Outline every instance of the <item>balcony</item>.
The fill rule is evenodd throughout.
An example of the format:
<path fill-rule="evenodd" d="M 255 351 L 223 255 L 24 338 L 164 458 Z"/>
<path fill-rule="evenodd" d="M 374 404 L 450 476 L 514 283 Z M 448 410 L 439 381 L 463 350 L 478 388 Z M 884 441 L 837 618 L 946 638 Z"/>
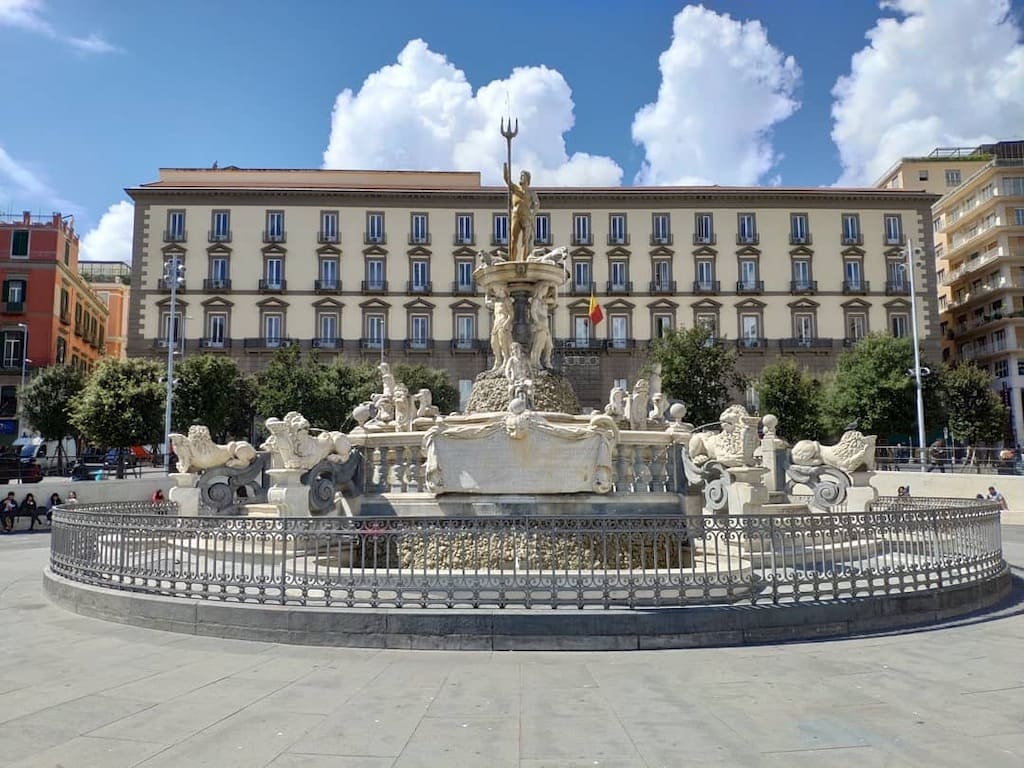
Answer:
<path fill-rule="evenodd" d="M 677 291 L 677 282 L 673 280 L 674 281 L 651 281 L 649 284 L 649 292 L 652 294 L 675 294 Z"/>
<path fill-rule="evenodd" d="M 789 236 L 789 241 L 790 245 L 798 246 L 801 245 L 811 245 L 813 242 L 812 237 L 810 233 L 802 234 L 791 232 Z"/>
<path fill-rule="evenodd" d="M 695 294 L 716 294 L 720 292 L 720 281 L 716 280 L 695 280 L 692 285 L 692 292 Z"/>
<path fill-rule="evenodd" d="M 620 282 L 608 281 L 606 284 L 606 289 L 605 293 L 609 295 L 630 295 L 633 291 L 633 282 L 631 281 Z"/>
<path fill-rule="evenodd" d="M 331 232 L 320 230 L 317 235 L 317 242 L 320 244 L 336 244 L 340 243 L 340 233 L 335 231 Z"/>
<path fill-rule="evenodd" d="M 865 295 L 869 293 L 870 289 L 870 285 L 869 281 L 859 280 L 844 280 L 842 284 L 842 293 L 845 295 Z"/>
<path fill-rule="evenodd" d="M 412 246 L 419 245 L 429 246 L 431 243 L 431 237 L 429 233 L 424 234 L 410 234 L 408 238 L 408 245 Z"/>
<path fill-rule="evenodd" d="M 287 281 L 283 279 L 274 280 L 270 279 L 260 279 L 258 287 L 261 293 L 283 293 L 287 287 Z"/>
<path fill-rule="evenodd" d="M 455 235 L 453 239 L 453 246 L 471 246 L 475 245 L 475 237 L 472 235 Z"/>
<path fill-rule="evenodd" d="M 203 350 L 223 350 L 230 349 L 232 345 L 232 339 L 224 337 L 203 337 L 199 339 L 199 348 Z"/>
<path fill-rule="evenodd" d="M 383 339 L 372 337 L 364 337 L 359 339 L 359 346 L 360 350 L 373 350 L 390 349 L 391 345 L 389 339 Z"/>
<path fill-rule="evenodd" d="M 5 301 L 3 304 L 3 312 L 10 314 L 23 314 L 25 310 L 24 303 L 23 301 Z"/>
<path fill-rule="evenodd" d="M 361 291 L 365 294 L 382 294 L 388 292 L 388 281 L 382 280 L 365 280 L 361 282 Z"/>
<path fill-rule="evenodd" d="M 889 233 L 883 235 L 884 244 L 887 246 L 906 246 L 906 237 L 901 233 L 892 237 Z"/>
<path fill-rule="evenodd" d="M 314 291 L 318 294 L 337 294 L 342 292 L 342 284 L 340 280 L 334 279 L 316 279 L 314 282 Z"/>
<path fill-rule="evenodd" d="M 185 340 L 182 338 L 172 340 L 166 337 L 160 337 L 153 340 L 153 348 L 165 350 L 172 346 L 177 352 L 184 352 Z M 76 332 L 76 335 L 81 335 Z"/>
<path fill-rule="evenodd" d="M 895 296 L 910 295 L 910 288 L 909 281 L 901 280 L 894 281 L 890 280 L 885 282 L 885 294 L 888 296 Z"/>
<path fill-rule="evenodd" d="M 333 337 L 319 337 L 311 339 L 311 347 L 315 349 L 338 350 L 343 349 L 343 341 L 341 338 Z"/>
<path fill-rule="evenodd" d="M 467 283 L 457 281 L 452 283 L 452 293 L 456 295 L 474 295 L 477 291 L 475 282 L 471 281 Z"/>
<path fill-rule="evenodd" d="M 492 234 L 490 241 L 490 246 L 508 246 L 508 240 L 507 236 L 503 237 L 500 237 Z"/>
<path fill-rule="evenodd" d="M 232 234 L 230 230 L 226 231 L 208 230 L 208 242 L 213 243 L 227 243 L 232 241 Z"/>
<path fill-rule="evenodd" d="M 368 232 L 364 232 L 364 244 L 371 245 L 383 245 L 387 243 L 385 233 L 381 232 L 370 233 Z"/>
<path fill-rule="evenodd" d="M 845 348 L 850 348 L 855 346 L 864 337 L 845 337 L 842 341 L 842 346 Z"/>
<path fill-rule="evenodd" d="M 558 339 L 555 344 L 556 348 L 563 350 L 603 351 L 605 347 L 605 340 L 593 338 L 586 339 L 582 338 L 572 338 L 570 339 Z"/>
<path fill-rule="evenodd" d="M 290 347 L 295 344 L 295 340 L 287 337 L 251 337 L 243 339 L 243 348 L 251 350 L 273 350 Z"/>
<path fill-rule="evenodd" d="M 203 280 L 203 288 L 204 292 L 222 292 L 231 290 L 231 280 L 224 278 L 208 278 Z"/>
<path fill-rule="evenodd" d="M 430 295 L 432 292 L 432 281 L 407 281 L 407 286 L 406 293 L 412 295 Z"/>
<path fill-rule="evenodd" d="M 592 282 L 587 282 L 579 283 L 574 281 L 569 285 L 570 295 L 584 295 L 589 296 L 596 292 L 596 283 Z"/>
<path fill-rule="evenodd" d="M 637 347 L 637 340 L 630 338 L 614 338 L 606 340 L 606 350 L 610 352 L 629 352 L 635 350 Z"/>
<path fill-rule="evenodd" d="M 736 340 L 737 349 L 741 351 L 758 350 L 763 350 L 767 349 L 768 343 L 766 338 L 758 337 L 750 337 L 748 338 L 741 338 Z"/>
<path fill-rule="evenodd" d="M 673 245 L 673 236 L 669 233 L 664 235 L 652 235 L 650 238 L 650 246 L 669 246 Z"/>
<path fill-rule="evenodd" d="M 450 344 L 451 352 L 462 353 L 475 353 L 484 350 L 484 345 L 479 339 L 451 339 Z"/>
<path fill-rule="evenodd" d="M 187 239 L 187 232 L 184 230 L 165 230 L 163 233 L 163 241 L 166 243 L 172 243 L 185 242 Z"/>
<path fill-rule="evenodd" d="M 264 243 L 282 243 L 286 242 L 286 232 L 282 230 L 280 231 L 272 231 L 264 230 L 262 234 L 262 239 Z"/>
<path fill-rule="evenodd" d="M 158 290 L 169 292 L 171 289 L 171 284 L 173 281 L 160 277 L 157 282 Z M 176 289 L 176 293 L 184 293 L 186 289 L 185 285 L 183 281 L 179 281 Z"/>
<path fill-rule="evenodd" d="M 712 233 L 708 234 L 693 234 L 693 245 L 697 246 L 704 245 L 716 245 L 716 236 Z"/>
<path fill-rule="evenodd" d="M 593 238 L 591 234 L 577 233 L 574 232 L 571 239 L 571 244 L 574 246 L 593 246 Z"/>
<path fill-rule="evenodd" d="M 764 281 L 760 280 L 741 280 L 736 283 L 736 294 L 762 294 L 764 291 Z"/>
<path fill-rule="evenodd" d="M 736 239 L 736 244 L 741 246 L 746 245 L 759 245 L 759 235 L 755 233 L 753 234 L 737 234 Z"/>
<path fill-rule="evenodd" d="M 549 233 L 548 235 L 539 236 L 535 236 L 534 241 L 534 246 L 550 246 L 552 243 L 552 239 Z"/>
<path fill-rule="evenodd" d="M 622 235 L 613 235 L 609 234 L 607 237 L 607 246 L 626 246 L 630 244 L 630 239 L 628 234 Z"/>
<path fill-rule="evenodd" d="M 959 279 L 1002 257 L 1007 256 L 1016 259 L 1024 259 L 1024 250 L 1014 252 L 1007 254 L 1002 247 L 997 247 L 968 260 L 944 277 L 940 284 L 947 287 Z"/>
<path fill-rule="evenodd" d="M 779 346 L 781 350 L 794 351 L 819 351 L 832 349 L 834 341 L 830 338 L 806 337 L 798 337 L 796 338 L 787 338 L 779 340 Z"/>
<path fill-rule="evenodd" d="M 818 285 L 816 280 L 790 280 L 790 292 L 793 294 L 812 294 L 816 293 L 818 289 Z"/>
<path fill-rule="evenodd" d="M 413 352 L 429 352 L 433 350 L 434 346 L 434 341 L 431 339 L 406 339 L 404 342 L 404 347 L 406 351 Z"/>
<path fill-rule="evenodd" d="M 859 233 L 841 233 L 841 241 L 842 245 L 853 246 L 859 246 L 863 245 L 863 236 Z"/>

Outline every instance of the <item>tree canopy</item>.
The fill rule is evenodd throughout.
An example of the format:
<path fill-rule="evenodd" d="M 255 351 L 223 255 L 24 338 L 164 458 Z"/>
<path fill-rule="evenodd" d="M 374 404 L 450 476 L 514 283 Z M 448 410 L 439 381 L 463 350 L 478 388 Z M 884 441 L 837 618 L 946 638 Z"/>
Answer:
<path fill-rule="evenodd" d="M 72 424 L 72 402 L 85 386 L 85 377 L 80 370 L 71 366 L 55 365 L 42 370 L 32 381 L 27 384 L 19 399 L 23 417 L 45 438 L 58 440 L 58 468 L 63 471 L 63 436 L 77 436 L 79 430 Z"/>
<path fill-rule="evenodd" d="M 222 443 L 234 438 L 249 438 L 254 408 L 255 383 L 241 373 L 236 362 L 225 356 L 205 354 L 187 357 L 175 369 L 175 378 L 172 425 L 175 431 L 185 433 L 190 425 L 197 423 L 207 426 L 214 440 Z"/>
<path fill-rule="evenodd" d="M 982 442 L 994 442 L 1004 438 L 1009 418 L 1008 409 L 999 396 L 991 387 L 992 379 L 989 373 L 972 364 L 961 364 L 942 373 L 943 396 L 948 416 L 948 424 L 953 435 L 958 440 L 974 446 Z"/>
<path fill-rule="evenodd" d="M 141 359 L 119 360 L 106 358 L 99 361 L 80 392 L 71 403 L 71 422 L 89 443 L 102 447 L 122 447 L 139 444 L 158 443 L 162 441 L 164 424 L 165 390 L 160 380 L 164 373 L 163 367 L 155 362 Z"/>
<path fill-rule="evenodd" d="M 790 359 L 766 366 L 762 371 L 756 384 L 761 414 L 775 414 L 779 418 L 778 431 L 780 436 L 792 442 L 801 439 L 819 439 L 823 437 L 822 409 L 823 405 L 823 388 L 820 382 L 812 378 Z"/>

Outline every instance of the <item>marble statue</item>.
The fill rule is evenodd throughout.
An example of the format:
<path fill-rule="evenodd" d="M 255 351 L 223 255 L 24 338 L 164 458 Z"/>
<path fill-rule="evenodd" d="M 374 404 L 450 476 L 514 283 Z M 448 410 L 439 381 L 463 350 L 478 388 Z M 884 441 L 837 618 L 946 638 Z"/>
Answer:
<path fill-rule="evenodd" d="M 627 416 L 631 430 L 641 430 L 645 428 L 648 414 L 648 407 L 650 400 L 649 384 L 647 379 L 638 379 L 635 384 L 632 392 L 629 397 L 627 409 Z"/>
<path fill-rule="evenodd" d="M 294 411 L 288 413 L 283 419 L 273 418 L 266 419 L 265 425 L 271 435 L 262 447 L 270 451 L 276 460 L 274 465 L 289 469 L 310 469 L 323 460 L 340 463 L 348 460 L 352 449 L 349 439 L 344 433 L 335 431 L 311 434 L 309 421 L 299 413 Z"/>
<path fill-rule="evenodd" d="M 604 413 L 609 416 L 619 421 L 627 419 L 627 391 L 622 387 L 615 386 L 610 390 L 608 403 L 604 406 Z"/>
<path fill-rule="evenodd" d="M 563 267 L 569 255 L 569 250 L 566 246 L 561 246 L 551 250 L 540 248 L 534 249 L 527 260 L 532 262 L 545 263 Z"/>
<path fill-rule="evenodd" d="M 876 435 L 866 436 L 859 431 L 851 430 L 843 433 L 838 443 L 833 446 L 822 445 L 819 441 L 802 440 L 795 443 L 791 451 L 792 463 L 801 466 L 830 466 L 851 473 L 862 469 L 870 471 L 875 469 L 875 449 Z"/>
<path fill-rule="evenodd" d="M 432 393 L 428 388 L 423 388 L 418 391 L 414 397 L 414 402 L 416 406 L 416 418 L 425 418 L 429 419 L 439 417 L 439 407 L 432 405 Z"/>
<path fill-rule="evenodd" d="M 530 301 L 530 312 L 532 339 L 530 354 L 530 362 L 534 369 L 551 369 L 551 359 L 554 346 L 550 331 L 549 314 L 550 308 L 554 303 L 554 286 L 548 283 L 539 283 Z"/>
<path fill-rule="evenodd" d="M 651 397 L 651 409 L 648 415 L 648 422 L 658 425 L 664 425 L 666 421 L 665 415 L 669 407 L 669 403 L 663 392 L 657 391 Z"/>
<path fill-rule="evenodd" d="M 649 392 L 653 400 L 655 396 L 662 393 L 662 364 L 659 362 L 654 363 L 648 379 Z"/>
<path fill-rule="evenodd" d="M 518 185 L 511 180 L 509 165 L 506 162 L 503 166 L 503 178 L 512 195 L 512 205 L 509 238 L 509 259 L 513 261 L 526 261 L 531 253 L 534 237 L 534 224 L 536 213 L 540 206 L 539 199 L 530 186 L 531 177 L 528 171 L 522 170 Z"/>
<path fill-rule="evenodd" d="M 394 425 L 396 430 L 401 432 L 406 431 L 411 431 L 416 414 L 416 410 L 413 397 L 410 394 L 407 386 L 403 383 L 398 383 L 395 387 L 393 398 L 394 410 Z"/>
<path fill-rule="evenodd" d="M 527 361 L 524 357 L 521 346 L 518 342 L 512 342 L 509 353 L 502 370 L 503 374 L 507 381 L 509 399 L 522 398 L 528 402 L 532 393 L 532 381 L 530 377 L 530 369 Z"/>
<path fill-rule="evenodd" d="M 191 425 L 187 436 L 176 433 L 169 434 L 177 459 L 179 473 L 186 473 L 219 467 L 240 468 L 248 467 L 257 456 L 256 450 L 248 441 L 232 441 L 223 445 L 213 443 L 208 427 L 201 425 Z"/>
<path fill-rule="evenodd" d="M 492 251 L 480 250 L 477 255 L 481 266 L 492 266 L 508 261 L 497 251 Z"/>
<path fill-rule="evenodd" d="M 493 319 L 491 337 L 491 345 L 495 360 L 492 370 L 499 371 L 503 369 L 505 362 L 511 351 L 512 339 L 512 327 L 514 319 L 513 303 L 505 286 L 497 285 L 488 294 L 485 299 L 485 303 L 488 308 L 493 310 Z"/>
<path fill-rule="evenodd" d="M 745 465 L 742 419 L 747 416 L 746 409 L 738 405 L 731 405 L 720 416 L 721 432 L 715 433 L 702 432 L 696 433 L 691 437 L 688 448 L 691 460 L 698 466 L 713 460 L 729 467 L 737 467 Z"/>

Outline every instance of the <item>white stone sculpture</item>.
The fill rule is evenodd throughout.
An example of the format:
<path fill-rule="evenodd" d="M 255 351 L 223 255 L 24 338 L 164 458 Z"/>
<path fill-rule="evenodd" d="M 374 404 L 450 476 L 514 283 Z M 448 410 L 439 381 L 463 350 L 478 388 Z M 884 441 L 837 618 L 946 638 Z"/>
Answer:
<path fill-rule="evenodd" d="M 187 435 L 173 433 L 169 435 L 178 460 L 178 472 L 186 473 L 219 467 L 242 468 L 249 466 L 256 457 L 256 449 L 246 441 L 232 441 L 223 445 L 214 443 L 207 426 L 191 425 Z"/>
<path fill-rule="evenodd" d="M 858 431 L 851 430 L 844 433 L 837 444 L 833 446 L 822 445 L 819 441 L 803 440 L 796 442 L 791 451 L 793 464 L 804 466 L 830 466 L 851 473 L 861 470 L 873 471 L 875 467 L 875 444 L 877 436 L 873 435 L 867 436 Z"/>
<path fill-rule="evenodd" d="M 569 255 L 569 250 L 566 246 L 561 246 L 551 250 L 541 248 L 535 249 L 533 251 L 527 260 L 531 262 L 537 262 L 551 264 L 558 266 L 563 266 Z"/>
<path fill-rule="evenodd" d="M 495 285 L 491 289 L 485 299 L 486 306 L 493 310 L 493 316 L 491 338 L 491 345 L 495 360 L 492 370 L 501 371 L 510 353 L 512 342 L 512 327 L 514 319 L 513 304 L 505 285 Z"/>
<path fill-rule="evenodd" d="M 310 469 L 321 461 L 343 462 L 348 460 L 352 449 L 349 439 L 344 433 L 336 431 L 320 431 L 316 434 L 311 434 L 309 421 L 299 413 L 294 411 L 288 413 L 283 419 L 273 418 L 267 419 L 265 425 L 272 436 L 261 446 L 272 453 L 275 466 L 287 469 Z"/>
<path fill-rule="evenodd" d="M 423 388 L 418 391 L 414 397 L 414 402 L 416 406 L 416 419 L 422 418 L 431 419 L 439 416 L 439 410 L 437 406 L 432 405 L 432 393 L 428 388 Z"/>
<path fill-rule="evenodd" d="M 497 264 L 505 263 L 507 260 L 498 250 L 492 251 L 480 250 L 478 253 L 478 259 L 481 265 L 486 266 L 493 266 Z"/>
<path fill-rule="evenodd" d="M 608 403 L 604 406 L 604 413 L 609 416 L 619 421 L 627 419 L 627 393 L 625 389 L 621 387 L 615 386 L 610 390 Z"/>
<path fill-rule="evenodd" d="M 656 395 L 662 394 L 662 380 L 661 376 L 662 372 L 662 363 L 654 363 L 648 380 L 649 393 L 652 399 L 653 400 Z"/>
<path fill-rule="evenodd" d="M 416 416 L 416 410 L 413 397 L 410 394 L 407 386 L 403 383 L 398 383 L 395 387 L 393 399 L 394 407 L 394 426 L 397 431 L 403 432 L 412 430 L 413 422 Z"/>
<path fill-rule="evenodd" d="M 649 384 L 648 379 L 638 379 L 635 384 L 632 392 L 629 397 L 627 416 L 631 430 L 642 430 L 646 428 L 646 424 L 650 399 Z"/>
<path fill-rule="evenodd" d="M 548 283 L 541 283 L 536 288 L 534 294 L 530 300 L 530 312 L 532 339 L 530 355 L 530 362 L 534 369 L 551 369 L 551 359 L 554 346 L 550 331 L 549 315 L 550 309 L 555 304 L 555 286 Z"/>
<path fill-rule="evenodd" d="M 731 405 L 720 416 L 721 431 L 717 433 L 699 432 L 691 437 L 688 449 L 691 460 L 698 466 L 712 460 L 717 461 L 728 467 L 739 467 L 745 465 L 743 419 L 747 417 L 746 409 L 738 405 Z"/>
<path fill-rule="evenodd" d="M 666 422 L 665 414 L 670 404 L 664 394 L 659 391 L 652 394 L 651 399 L 651 409 L 648 415 L 648 422 L 661 426 Z"/>

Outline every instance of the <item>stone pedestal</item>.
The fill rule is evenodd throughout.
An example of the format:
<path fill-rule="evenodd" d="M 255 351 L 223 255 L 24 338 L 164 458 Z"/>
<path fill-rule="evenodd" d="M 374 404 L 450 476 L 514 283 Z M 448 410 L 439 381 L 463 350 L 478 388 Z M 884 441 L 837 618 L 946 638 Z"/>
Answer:
<path fill-rule="evenodd" d="M 200 475 L 193 473 L 172 473 L 168 476 L 174 484 L 170 489 L 168 496 L 170 501 L 178 504 L 179 510 L 179 516 L 200 516 L 200 491 L 197 485 Z"/>
<path fill-rule="evenodd" d="M 850 474 L 854 485 L 847 490 L 847 511 L 853 513 L 866 512 L 871 503 L 878 498 L 878 490 L 869 484 L 875 473 L 871 471 L 858 471 Z"/>
<path fill-rule="evenodd" d="M 301 483 L 299 478 L 309 470 L 303 469 L 286 469 L 281 468 L 267 470 L 267 474 L 271 479 L 272 485 L 268 491 L 268 503 L 277 506 L 282 516 L 289 517 L 304 517 L 310 515 L 309 504 L 309 488 Z"/>
<path fill-rule="evenodd" d="M 742 515 L 761 514 L 763 506 L 769 502 L 769 490 L 765 487 L 763 479 L 766 469 L 759 467 L 740 467 L 727 469 L 731 479 L 728 491 L 728 509 L 730 515 Z"/>

